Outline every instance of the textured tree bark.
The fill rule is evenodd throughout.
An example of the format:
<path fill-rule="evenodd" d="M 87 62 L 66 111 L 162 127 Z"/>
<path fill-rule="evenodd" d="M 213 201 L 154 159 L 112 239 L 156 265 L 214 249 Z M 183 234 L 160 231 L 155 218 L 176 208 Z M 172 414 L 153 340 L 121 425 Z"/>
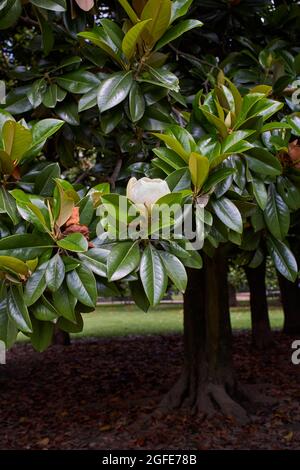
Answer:
<path fill-rule="evenodd" d="M 55 326 L 52 343 L 54 345 L 61 345 L 68 346 L 71 344 L 70 335 L 70 334 L 56 327 Z"/>
<path fill-rule="evenodd" d="M 213 258 L 205 257 L 204 261 L 205 267 L 205 294 L 206 344 L 206 361 L 208 365 L 208 370 L 205 382 L 202 387 L 206 390 L 207 406 L 210 413 L 217 409 L 226 415 L 232 416 L 241 422 L 247 422 L 247 414 L 245 408 L 242 406 L 246 404 L 246 397 L 238 383 L 234 371 L 232 361 L 232 333 L 230 319 L 228 292 L 227 271 L 227 263 L 226 254 L 223 248 L 219 248 L 216 252 Z"/>
<path fill-rule="evenodd" d="M 188 283 L 184 298 L 184 360 L 183 369 L 181 375 L 176 383 L 169 393 L 163 398 L 162 406 L 169 408 L 176 408 L 184 404 L 192 408 L 196 405 L 199 382 L 204 372 L 200 369 L 204 366 L 203 361 L 205 353 L 205 328 L 204 305 L 204 270 L 188 269 Z"/>
<path fill-rule="evenodd" d="M 227 281 L 227 263 L 222 249 L 218 249 L 213 259 L 205 256 L 203 270 L 197 270 L 189 269 L 188 274 L 188 284 L 184 299 L 184 360 L 183 369 L 178 381 L 164 398 L 161 404 L 161 408 L 176 408 L 182 406 L 190 408 L 193 412 L 209 416 L 219 410 L 226 415 L 232 416 L 241 422 L 247 421 L 247 414 L 241 403 L 245 402 L 245 396 L 238 385 L 232 366 L 231 337 L 231 327 L 230 323 Z"/>
<path fill-rule="evenodd" d="M 269 347 L 274 343 L 270 324 L 267 299 L 265 278 L 266 274 L 266 260 L 257 267 L 253 268 L 245 267 L 245 271 L 250 291 L 251 322 L 252 324 L 252 342 L 254 347 L 261 350 Z"/>
<path fill-rule="evenodd" d="M 236 307 L 237 305 L 236 289 L 234 285 L 230 284 L 229 283 L 228 289 L 229 287 L 229 303 L 230 307 Z"/>
<path fill-rule="evenodd" d="M 281 299 L 284 313 L 284 320 L 283 333 L 290 335 L 296 335 L 300 334 L 300 289 L 298 285 L 298 279 L 294 283 L 289 281 L 284 277 L 280 274 L 278 274 L 278 278 L 281 295 Z"/>

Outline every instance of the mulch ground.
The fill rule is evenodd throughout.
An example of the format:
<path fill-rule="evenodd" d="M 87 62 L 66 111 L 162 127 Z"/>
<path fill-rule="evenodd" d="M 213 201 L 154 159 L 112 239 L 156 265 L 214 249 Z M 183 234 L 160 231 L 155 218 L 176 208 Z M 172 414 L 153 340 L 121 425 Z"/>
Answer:
<path fill-rule="evenodd" d="M 251 348 L 249 334 L 240 333 L 235 336 L 235 364 L 241 381 L 250 384 L 259 383 L 263 385 L 265 394 L 277 400 L 277 404 L 259 409 L 248 425 L 240 426 L 232 420 L 218 415 L 208 420 L 190 416 L 184 412 L 174 412 L 159 418 L 152 413 L 163 395 L 171 387 L 179 373 L 182 359 L 182 338 L 177 335 L 84 340 L 76 340 L 70 347 L 54 346 L 42 354 L 36 353 L 29 344 L 17 344 L 8 354 L 6 366 L 0 366 L 0 449 L 192 449 L 300 449 L 300 367 L 291 364 L 292 340 L 276 332 L 276 347 L 262 353 L 254 352 Z"/>

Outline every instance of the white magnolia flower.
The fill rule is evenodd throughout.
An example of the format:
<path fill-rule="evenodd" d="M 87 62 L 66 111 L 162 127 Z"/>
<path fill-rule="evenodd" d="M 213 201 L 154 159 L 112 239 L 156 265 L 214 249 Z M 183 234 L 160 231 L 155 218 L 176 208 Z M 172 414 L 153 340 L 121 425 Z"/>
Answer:
<path fill-rule="evenodd" d="M 94 5 L 94 0 L 75 0 L 80 9 L 85 10 L 83 11 L 88 11 L 92 9 Z"/>
<path fill-rule="evenodd" d="M 135 204 L 139 206 L 143 204 L 147 209 L 150 212 L 153 205 L 157 200 L 171 192 L 165 180 L 159 179 L 152 179 L 145 177 L 138 180 L 133 176 L 129 181 L 127 185 L 127 198 L 131 200 Z"/>
<path fill-rule="evenodd" d="M 197 206 L 201 208 L 205 208 L 209 201 L 209 196 L 208 194 L 204 194 L 204 195 L 197 197 Z"/>

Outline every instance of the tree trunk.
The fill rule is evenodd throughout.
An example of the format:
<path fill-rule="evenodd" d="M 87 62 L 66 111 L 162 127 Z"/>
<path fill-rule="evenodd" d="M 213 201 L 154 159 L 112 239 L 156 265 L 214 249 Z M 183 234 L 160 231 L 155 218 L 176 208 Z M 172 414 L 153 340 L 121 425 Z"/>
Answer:
<path fill-rule="evenodd" d="M 55 326 L 52 342 L 53 345 L 61 345 L 68 346 L 71 344 L 70 335 L 69 333 L 62 330 Z"/>
<path fill-rule="evenodd" d="M 265 260 L 256 268 L 245 267 L 245 271 L 248 282 L 250 293 L 251 320 L 252 326 L 252 342 L 254 347 L 261 350 L 269 347 L 273 344 L 273 340 L 269 317 L 267 300 L 265 279 L 266 273 L 266 262 Z"/>
<path fill-rule="evenodd" d="M 283 333 L 290 335 L 300 335 L 300 289 L 298 285 L 298 279 L 294 283 L 289 281 L 284 277 L 280 274 L 278 274 L 278 278 L 281 295 L 281 299 L 284 313 L 284 320 Z"/>
<path fill-rule="evenodd" d="M 218 249 L 212 259 L 205 255 L 204 268 L 200 270 L 188 269 L 188 284 L 184 299 L 184 363 L 182 373 L 178 381 L 164 398 L 161 404 L 162 408 L 176 408 L 180 406 L 188 406 L 193 412 L 211 416 L 215 411 L 220 411 L 235 418 L 242 423 L 248 419 L 245 409 L 235 400 L 243 400 L 244 396 L 238 386 L 232 367 L 231 336 L 227 282 L 227 263 L 222 250 Z"/>
<path fill-rule="evenodd" d="M 232 335 L 229 306 L 227 272 L 227 262 L 225 253 L 223 248 L 219 248 L 212 259 L 206 256 L 204 260 L 205 268 L 205 293 L 206 291 L 205 302 L 206 336 L 206 362 L 208 366 L 207 376 L 204 381 L 202 388 L 206 389 L 205 395 L 208 399 L 208 403 L 211 410 L 218 409 L 226 415 L 232 416 L 241 422 L 247 421 L 247 414 L 241 403 L 243 403 L 245 398 L 237 382 L 234 371 L 232 361 Z"/>
<path fill-rule="evenodd" d="M 229 284 L 228 289 L 229 287 L 229 303 L 230 307 L 235 307 L 237 306 L 237 302 L 236 289 L 234 285 L 233 284 Z"/>
<path fill-rule="evenodd" d="M 175 385 L 163 400 L 162 405 L 171 408 L 176 408 L 184 404 L 193 408 L 197 401 L 198 385 L 199 381 L 203 374 L 201 369 L 204 365 L 203 360 L 205 353 L 205 327 L 204 304 L 204 270 L 188 269 L 188 283 L 186 291 L 184 295 L 184 362 L 183 369 L 178 381 Z"/>

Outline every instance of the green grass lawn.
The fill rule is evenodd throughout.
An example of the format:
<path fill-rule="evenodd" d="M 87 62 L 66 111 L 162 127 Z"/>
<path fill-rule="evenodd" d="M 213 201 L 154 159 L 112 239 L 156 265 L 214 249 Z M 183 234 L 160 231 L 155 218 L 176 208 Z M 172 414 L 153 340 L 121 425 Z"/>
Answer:
<path fill-rule="evenodd" d="M 179 332 L 183 331 L 182 319 L 183 309 L 183 305 L 165 304 L 157 307 L 146 314 L 133 305 L 126 305 L 99 305 L 94 313 L 84 314 L 84 328 L 81 333 L 72 335 L 73 337 L 92 336 L 102 337 L 132 335 L 159 334 Z M 251 328 L 249 307 L 238 307 L 231 309 L 231 314 L 232 324 L 234 329 L 247 329 Z M 271 307 L 270 312 L 271 323 L 273 328 L 281 328 L 283 321 L 282 309 Z"/>
<path fill-rule="evenodd" d="M 132 304 L 116 304 L 112 305 L 99 305 L 93 313 L 84 314 L 84 330 L 80 333 L 70 335 L 75 338 L 86 337 L 104 337 L 134 335 L 144 335 L 172 333 L 181 333 L 183 330 L 183 306 L 179 304 L 163 304 L 145 313 Z M 242 329 L 246 330 L 251 328 L 249 306 L 231 308 L 231 315 L 232 325 L 234 329 Z M 281 308 L 270 307 L 270 314 L 271 324 L 273 328 L 281 328 L 283 324 L 283 314 Z M 19 332 L 18 339 L 19 342 L 28 341 L 27 337 Z"/>

